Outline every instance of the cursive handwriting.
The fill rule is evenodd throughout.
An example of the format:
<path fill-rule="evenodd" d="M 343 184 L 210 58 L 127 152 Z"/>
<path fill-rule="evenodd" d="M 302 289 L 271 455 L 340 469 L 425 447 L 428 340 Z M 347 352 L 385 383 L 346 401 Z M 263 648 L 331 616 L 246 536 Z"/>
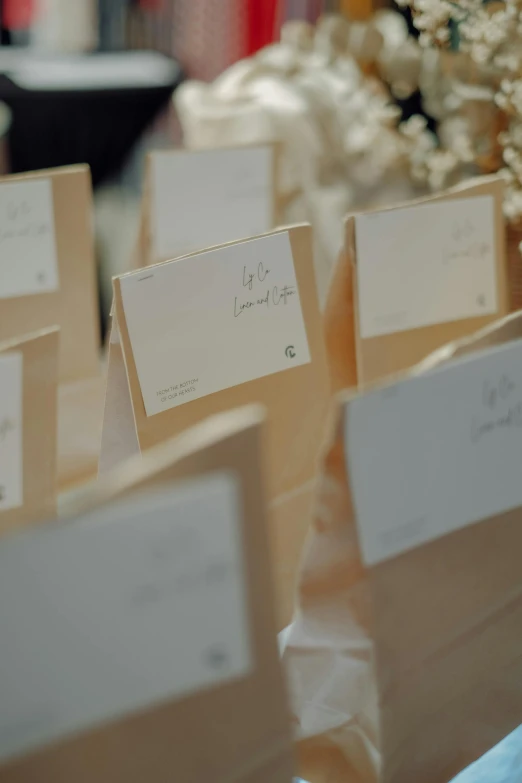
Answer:
<path fill-rule="evenodd" d="M 272 292 L 272 300 L 274 305 L 279 305 L 282 301 L 285 306 L 287 303 L 287 299 L 291 296 L 295 295 L 296 292 L 294 287 L 285 285 L 281 290 L 276 286 L 273 287 Z"/>
<path fill-rule="evenodd" d="M 255 273 L 247 273 L 247 269 L 244 265 L 243 272 L 243 287 L 248 287 L 251 291 L 256 280 L 263 283 L 270 271 L 269 268 L 265 270 L 263 262 L 259 262 Z"/>
<path fill-rule="evenodd" d="M 36 224 L 15 228 L 0 229 L 0 243 L 15 239 L 21 239 L 38 238 L 50 233 L 50 227 L 44 224 Z"/>
<path fill-rule="evenodd" d="M 504 373 L 500 378 L 495 381 L 488 380 L 484 381 L 482 388 L 482 400 L 485 406 L 493 410 L 499 402 L 506 401 L 510 395 L 516 388 L 515 384 L 508 375 Z"/>
<path fill-rule="evenodd" d="M 449 249 L 446 251 L 443 261 L 447 263 L 463 258 L 467 258 L 474 259 L 488 257 L 491 253 L 491 246 L 485 242 L 471 242 L 473 243 L 454 249 Z"/>
<path fill-rule="evenodd" d="M 8 433 L 15 429 L 15 423 L 13 420 L 6 417 L 0 421 L 0 442 L 6 439 Z"/>
<path fill-rule="evenodd" d="M 238 303 L 238 297 L 234 298 L 234 317 L 238 317 L 246 311 L 259 306 L 265 306 L 265 307 L 287 305 L 289 298 L 297 293 L 294 286 L 285 285 L 281 288 L 274 286 L 272 290 L 267 289 L 265 295 L 255 299 L 248 300 L 242 303 Z"/>
<path fill-rule="evenodd" d="M 459 242 L 466 241 L 472 238 L 475 232 L 475 228 L 471 220 L 469 218 L 460 223 L 455 223 L 450 232 L 452 238 L 455 242 Z"/>
<path fill-rule="evenodd" d="M 500 414 L 494 418 L 484 421 L 480 421 L 474 418 L 471 425 L 471 438 L 472 442 L 476 443 L 484 436 L 500 429 L 510 429 L 522 427 L 522 402 L 519 402 L 509 408 L 506 413 Z"/>

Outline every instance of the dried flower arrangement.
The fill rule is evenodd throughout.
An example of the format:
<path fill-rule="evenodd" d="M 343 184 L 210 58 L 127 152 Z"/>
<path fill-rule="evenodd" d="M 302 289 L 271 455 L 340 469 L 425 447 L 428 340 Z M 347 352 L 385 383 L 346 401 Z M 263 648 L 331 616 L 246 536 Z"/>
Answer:
<path fill-rule="evenodd" d="M 480 0 L 398 0 L 399 5 L 411 7 L 415 27 L 419 30 L 419 41 L 422 46 L 431 47 L 455 53 L 447 58 L 454 70 L 453 79 L 454 97 L 458 104 L 459 90 L 468 87 L 468 93 L 475 91 L 475 100 L 482 100 L 489 120 L 491 148 L 486 160 L 477 147 L 472 128 L 460 126 L 459 145 L 450 144 L 449 148 L 438 154 L 446 154 L 448 174 L 463 164 L 475 162 L 480 170 L 498 170 L 506 180 L 505 216 L 510 221 L 517 224 L 522 216 L 522 3 L 518 0 L 485 3 Z M 497 106 L 496 114 L 491 108 Z M 462 78 L 465 70 L 467 78 Z"/>

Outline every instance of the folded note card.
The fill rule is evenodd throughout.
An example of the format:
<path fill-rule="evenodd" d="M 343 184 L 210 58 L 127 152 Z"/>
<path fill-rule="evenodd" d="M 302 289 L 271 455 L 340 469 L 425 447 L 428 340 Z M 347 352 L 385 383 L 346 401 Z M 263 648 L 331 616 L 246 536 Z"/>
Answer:
<path fill-rule="evenodd" d="M 0 298 L 17 297 L 33 294 L 40 294 L 56 291 L 59 287 L 59 277 L 56 244 L 52 183 L 48 177 L 40 180 L 12 181 L 8 180 L 0 183 Z"/>
<path fill-rule="evenodd" d="M 13 537 L 0 544 L 0 624 L 2 631 L 0 663 L 0 763 L 104 722 L 249 675 L 252 667 L 240 530 L 240 509 L 237 483 L 231 475 L 217 473 L 180 485 L 148 492 L 92 512 L 70 524 L 39 529 L 31 535 Z"/>
<path fill-rule="evenodd" d="M 504 182 L 497 175 L 475 178 L 445 192 L 402 205 L 347 217 L 345 224 L 345 246 L 332 279 L 324 319 L 334 383 L 356 384 L 361 388 L 411 367 L 440 346 L 474 332 L 509 312 L 509 300 L 503 207 Z"/>
<path fill-rule="evenodd" d="M 494 201 L 491 195 L 431 203 L 355 216 L 358 279 L 360 334 L 363 339 L 425 326 L 495 313 L 498 308 L 495 254 L 495 224 Z"/>
<path fill-rule="evenodd" d="M 311 362 L 290 242 L 287 232 L 274 235 L 224 247 L 130 274 L 121 278 L 121 291 L 126 320 L 147 415 L 153 415 L 212 393 Z"/>
<path fill-rule="evenodd" d="M 262 411 L 254 405 L 217 416 L 127 461 L 64 500 L 58 521 L 0 538 L 0 783 L 29 781 L 125 783 L 197 783 L 214 780 L 242 783 L 290 783 L 293 770 L 292 743 L 282 670 L 276 640 L 267 535 L 267 511 L 261 457 Z"/>
<path fill-rule="evenodd" d="M 0 343 L 0 533 L 5 532 L 11 528 L 47 518 L 55 512 L 56 494 L 57 392 L 59 330 L 54 328 L 21 337 L 15 340 Z"/>
<path fill-rule="evenodd" d="M 522 458 L 522 339 L 490 350 L 480 359 L 463 359 L 452 366 L 430 372 L 353 400 L 347 409 L 346 433 L 347 454 L 360 540 L 365 562 L 372 565 L 473 523 L 522 505 L 522 485 L 519 468 Z"/>
<path fill-rule="evenodd" d="M 57 325 L 61 328 L 60 345 L 60 383 L 76 382 L 99 374 L 99 323 L 92 215 L 92 191 L 89 167 L 81 165 L 27 173 L 0 178 L 0 340 L 12 339 L 28 333 Z"/>
<path fill-rule="evenodd" d="M 210 416 L 248 403 L 260 403 L 266 408 L 268 421 L 265 465 L 269 499 L 273 505 L 271 542 L 273 546 L 278 611 L 282 626 L 291 618 L 295 572 L 306 533 L 314 478 L 330 400 L 330 391 L 313 265 L 311 227 L 295 226 L 253 239 L 241 241 L 142 269 L 114 279 L 114 308 L 100 462 L 100 474 L 140 448 L 142 452 Z"/>
<path fill-rule="evenodd" d="M 274 152 L 273 146 L 248 146 L 234 149 L 214 149 L 198 151 L 179 150 L 154 152 L 150 158 L 150 229 L 152 236 L 152 260 L 160 261 L 200 249 L 269 231 L 274 225 Z"/>
<path fill-rule="evenodd" d="M 23 503 L 23 354 L 18 351 L 0 353 L 0 513 L 13 508 L 20 507 Z"/>

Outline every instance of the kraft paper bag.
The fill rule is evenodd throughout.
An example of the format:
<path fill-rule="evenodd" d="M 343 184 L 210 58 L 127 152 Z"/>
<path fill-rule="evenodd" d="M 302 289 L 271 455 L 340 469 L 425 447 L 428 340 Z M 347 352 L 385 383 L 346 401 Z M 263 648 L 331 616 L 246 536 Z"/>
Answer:
<path fill-rule="evenodd" d="M 324 316 L 325 332 L 334 391 L 357 386 L 361 388 L 411 367 L 440 346 L 474 332 L 510 312 L 505 245 L 505 230 L 502 212 L 503 182 L 499 177 L 489 176 L 471 180 L 441 194 L 382 210 L 348 216 L 345 222 L 345 245 L 331 279 Z"/>
<path fill-rule="evenodd" d="M 324 344 L 313 269 L 310 226 L 297 226 L 243 242 L 238 242 L 114 278 L 114 335 L 111 340 L 100 468 L 101 472 L 139 447 L 143 451 L 211 415 L 246 403 L 262 403 L 268 415 L 266 474 L 270 506 L 279 628 L 291 619 L 296 571 L 308 524 L 319 452 L 330 399 Z"/>
<path fill-rule="evenodd" d="M 59 331 L 56 327 L 0 343 L 0 533 L 51 517 L 56 512 L 56 450 Z"/>
<path fill-rule="evenodd" d="M 240 783 L 292 783 L 293 766 L 289 713 L 276 640 L 260 450 L 262 413 L 252 406 L 211 418 L 140 457 L 134 457 L 77 496 L 59 522 L 0 540 L 0 588 L 4 597 L 0 611 L 2 625 L 0 782 L 106 783 L 233 781 Z"/>
<path fill-rule="evenodd" d="M 299 598 L 294 620 L 284 635 L 284 652 L 300 746 L 302 774 L 311 783 L 419 783 L 446 783 L 522 723 L 522 575 L 519 554 L 522 543 L 522 494 L 519 475 L 522 415 L 522 314 L 517 314 L 434 354 L 403 379 L 361 396 L 345 397 L 324 462 L 313 523 L 300 574 Z"/>
<path fill-rule="evenodd" d="M 139 232 L 131 268 L 138 268 L 177 257 L 209 247 L 268 232 L 281 223 L 283 200 L 278 195 L 276 186 L 280 159 L 280 146 L 273 144 L 235 146 L 199 150 L 177 149 L 156 150 L 148 155 L 145 170 Z"/>
<path fill-rule="evenodd" d="M 0 178 L 0 226 L 3 258 L 0 275 L 0 340 L 13 338 L 28 332 L 57 325 L 61 328 L 60 351 L 60 383 L 70 383 L 99 374 L 99 334 L 92 221 L 92 189 L 89 166 L 80 165 Z"/>
<path fill-rule="evenodd" d="M 60 329 L 59 384 L 59 435 L 58 484 L 61 490 L 95 475 L 100 442 L 105 380 L 101 371 L 99 353 L 99 322 L 93 228 L 92 191 L 89 166 L 77 165 L 0 178 L 0 340 L 14 338 L 31 331 L 58 325 Z"/>

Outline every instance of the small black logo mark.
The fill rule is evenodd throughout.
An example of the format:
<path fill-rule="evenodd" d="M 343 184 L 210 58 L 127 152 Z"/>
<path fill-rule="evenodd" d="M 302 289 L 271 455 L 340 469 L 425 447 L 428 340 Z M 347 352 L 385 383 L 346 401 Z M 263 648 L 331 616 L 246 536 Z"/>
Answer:
<path fill-rule="evenodd" d="M 37 280 L 40 285 L 43 285 L 46 281 L 46 276 L 44 272 L 39 272 L 37 275 Z"/>
<path fill-rule="evenodd" d="M 205 656 L 205 660 L 208 667 L 214 669 L 218 670 L 222 670 L 228 666 L 228 655 L 226 651 L 220 648 L 215 647 L 208 650 Z"/>
<path fill-rule="evenodd" d="M 477 304 L 481 307 L 485 307 L 486 305 L 485 296 L 482 294 L 480 294 L 477 298 Z"/>
<path fill-rule="evenodd" d="M 289 358 L 295 358 L 296 354 L 294 347 L 294 346 L 291 345 L 287 347 L 285 351 L 285 355 Z"/>

